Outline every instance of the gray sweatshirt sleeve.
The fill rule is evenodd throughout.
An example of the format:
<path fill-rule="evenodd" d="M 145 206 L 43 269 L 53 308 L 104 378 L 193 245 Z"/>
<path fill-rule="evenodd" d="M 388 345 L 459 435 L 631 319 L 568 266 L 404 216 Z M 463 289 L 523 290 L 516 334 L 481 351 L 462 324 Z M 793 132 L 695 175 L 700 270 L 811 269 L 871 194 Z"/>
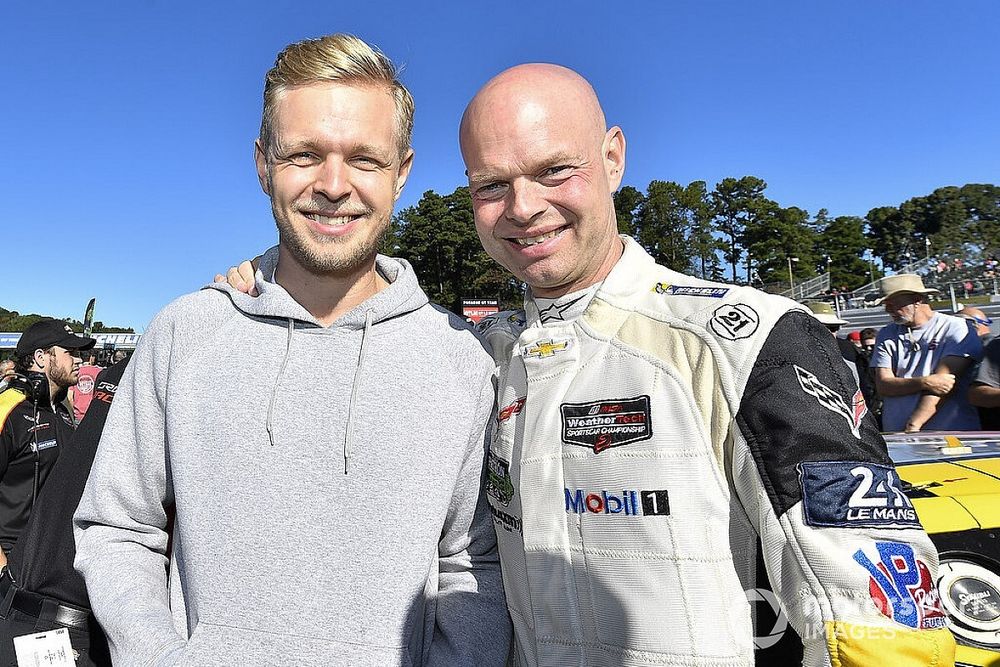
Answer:
<path fill-rule="evenodd" d="M 74 518 L 74 528 L 77 550 L 75 565 L 85 580 L 95 615 L 106 632 L 115 665 L 171 665 L 187 641 L 175 631 L 169 606 L 167 580 L 168 513 L 173 502 L 165 438 L 165 399 L 172 348 L 172 327 L 169 307 L 159 314 L 142 338 L 122 380 L 110 411 L 88 482 Z"/>
<path fill-rule="evenodd" d="M 508 653 L 511 629 L 504 598 L 495 534 L 489 509 L 483 490 L 485 486 L 484 460 L 488 446 L 488 427 L 493 415 L 495 393 L 491 377 L 482 389 L 467 458 L 462 466 L 439 544 L 439 582 L 434 634 L 427 663 L 429 667 L 477 666 L 488 667 L 504 665 Z"/>

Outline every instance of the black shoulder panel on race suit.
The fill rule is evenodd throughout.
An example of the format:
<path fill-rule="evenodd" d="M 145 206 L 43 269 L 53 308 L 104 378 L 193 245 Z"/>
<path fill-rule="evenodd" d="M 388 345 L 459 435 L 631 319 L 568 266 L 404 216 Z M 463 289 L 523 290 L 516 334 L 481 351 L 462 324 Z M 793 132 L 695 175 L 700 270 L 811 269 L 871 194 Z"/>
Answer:
<path fill-rule="evenodd" d="M 850 461 L 892 466 L 885 443 L 872 416 L 868 412 L 858 385 L 828 330 L 810 315 L 799 311 L 790 311 L 779 319 L 766 340 L 750 374 L 736 419 L 755 461 L 775 514 L 778 518 L 802 499 L 799 465 L 806 462 Z"/>

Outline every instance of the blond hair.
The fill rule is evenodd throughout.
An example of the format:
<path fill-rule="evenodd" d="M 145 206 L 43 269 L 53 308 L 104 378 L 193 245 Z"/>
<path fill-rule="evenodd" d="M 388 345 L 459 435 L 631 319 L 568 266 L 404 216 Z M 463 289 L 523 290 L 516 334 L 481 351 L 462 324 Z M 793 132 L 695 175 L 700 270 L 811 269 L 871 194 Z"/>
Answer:
<path fill-rule="evenodd" d="M 385 54 L 354 35 L 338 33 L 315 39 L 310 39 L 291 44 L 281 51 L 265 77 L 264 102 L 260 134 L 260 141 L 269 157 L 273 148 L 274 115 L 278 96 L 287 88 L 326 82 L 381 86 L 390 92 L 395 102 L 396 111 L 397 141 L 400 157 L 404 156 L 410 147 L 413 123 L 414 105 L 412 96 L 399 79 L 399 70 Z"/>

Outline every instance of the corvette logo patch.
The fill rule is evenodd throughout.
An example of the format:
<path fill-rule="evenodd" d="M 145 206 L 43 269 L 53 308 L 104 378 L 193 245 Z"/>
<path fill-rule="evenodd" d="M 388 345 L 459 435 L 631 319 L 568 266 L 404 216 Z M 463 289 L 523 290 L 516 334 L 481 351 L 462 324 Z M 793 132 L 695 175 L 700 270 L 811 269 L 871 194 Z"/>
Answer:
<path fill-rule="evenodd" d="M 560 405 L 562 425 L 562 439 L 564 443 L 591 448 L 596 455 L 609 448 L 652 438 L 650 404 L 650 397 L 645 395 L 633 398 L 605 400 L 587 403 L 565 404 Z"/>
<path fill-rule="evenodd" d="M 866 404 L 860 390 L 856 391 L 852 398 L 852 403 L 849 407 L 841 395 L 825 385 L 813 374 L 797 365 L 793 365 L 801 388 L 808 394 L 816 398 L 822 407 L 841 416 L 846 420 L 853 435 L 860 439 L 860 426 L 864 416 L 868 411 Z"/>

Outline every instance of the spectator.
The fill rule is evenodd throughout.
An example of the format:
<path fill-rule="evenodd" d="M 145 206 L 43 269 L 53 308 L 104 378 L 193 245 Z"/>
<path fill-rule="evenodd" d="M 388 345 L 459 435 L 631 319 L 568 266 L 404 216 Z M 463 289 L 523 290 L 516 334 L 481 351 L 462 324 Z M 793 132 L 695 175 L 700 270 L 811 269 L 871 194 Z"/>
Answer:
<path fill-rule="evenodd" d="M 964 306 L 958 311 L 957 315 L 967 320 L 970 326 L 975 330 L 976 334 L 980 339 L 984 347 L 995 337 L 991 330 L 991 326 L 993 322 L 981 309 L 971 306 Z"/>
<path fill-rule="evenodd" d="M 876 385 L 883 402 L 883 422 L 885 430 L 913 432 L 924 430 L 978 430 L 979 418 L 966 396 L 971 379 L 968 372 L 973 363 L 982 356 L 982 343 L 962 318 L 934 312 L 928 302 L 928 295 L 939 292 L 932 288 L 925 288 L 920 277 L 914 274 L 902 274 L 883 278 L 880 285 L 882 294 L 881 302 L 893 321 L 879 332 L 872 363 L 876 369 Z"/>
<path fill-rule="evenodd" d="M 862 350 L 866 352 L 870 361 L 876 342 L 878 331 L 873 328 L 866 328 L 861 330 L 860 334 L 862 346 Z"/>
<path fill-rule="evenodd" d="M 0 576 L 0 598 L 12 587 L 16 590 L 10 612 L 0 616 L 0 665 L 16 665 L 13 637 L 66 627 L 76 656 L 76 667 L 111 667 L 105 635 L 89 610 L 90 604 L 82 576 L 72 567 L 75 553 L 72 519 L 90 471 L 110 405 L 126 365 L 121 363 L 99 373 L 87 418 L 79 426 L 66 453 L 56 463 L 49 478 L 50 487 L 59 491 L 42 493 L 21 536 L 10 554 L 7 567 Z"/>
<path fill-rule="evenodd" d="M 809 302 L 805 304 L 816 319 L 823 324 L 833 335 L 839 350 L 847 365 L 854 376 L 862 396 L 870 412 L 870 406 L 876 399 L 876 391 L 870 375 L 867 358 L 860 354 L 857 347 L 848 340 L 837 337 L 837 331 L 848 322 L 840 318 L 835 314 L 830 304 L 825 302 Z M 851 399 L 856 403 L 857 395 Z"/>
<path fill-rule="evenodd" d="M 875 417 L 880 429 L 882 428 L 883 401 L 878 392 L 876 381 L 876 370 L 871 363 L 875 347 L 878 331 L 873 328 L 865 328 L 860 331 L 861 346 L 857 353 L 863 358 L 867 371 L 867 384 L 872 394 L 865 395 L 869 410 Z"/>
<path fill-rule="evenodd" d="M 861 335 L 859 331 L 852 331 L 847 335 L 847 339 L 856 349 L 860 350 L 862 347 L 861 339 Z"/>
<path fill-rule="evenodd" d="M 988 431 L 1000 431 L 1000 339 L 994 339 L 985 348 L 983 358 L 979 365 L 968 393 L 969 402 L 977 407 L 981 422 L 981 429 Z"/>
<path fill-rule="evenodd" d="M 0 362 L 0 392 L 5 390 L 15 375 L 16 363 L 12 360 L 4 360 Z"/>
<path fill-rule="evenodd" d="M 96 355 L 90 354 L 86 363 L 79 368 L 79 380 L 77 384 L 69 389 L 75 418 L 78 424 L 82 420 L 88 409 L 91 402 L 96 381 L 98 375 L 103 369 L 96 364 Z"/>
<path fill-rule="evenodd" d="M 94 347 L 94 339 L 75 335 L 68 325 L 59 320 L 43 319 L 31 325 L 21 336 L 16 347 L 18 374 L 0 397 L 0 550 L 0 564 L 6 564 L 6 555 L 15 544 L 30 515 L 33 505 L 51 470 L 69 441 L 76 424 L 67 402 L 68 389 L 77 382 L 81 351 Z"/>

